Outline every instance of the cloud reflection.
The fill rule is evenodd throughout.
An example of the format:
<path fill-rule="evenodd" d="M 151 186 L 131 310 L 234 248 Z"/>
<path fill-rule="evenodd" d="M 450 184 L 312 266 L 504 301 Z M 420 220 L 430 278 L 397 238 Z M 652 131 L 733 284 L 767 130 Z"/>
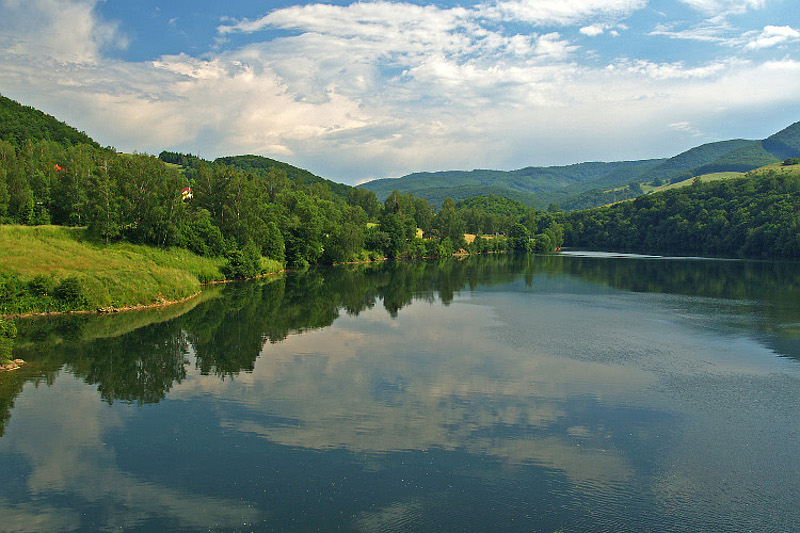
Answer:
<path fill-rule="evenodd" d="M 115 409 L 98 401 L 96 391 L 74 380 L 59 379 L 52 386 L 31 391 L 30 385 L 19 397 L 15 409 L 17 414 L 4 438 L 0 442 L 0 457 L 23 456 L 31 471 L 24 485 L 34 501 L 57 494 L 82 501 L 89 506 L 102 508 L 100 522 L 91 524 L 91 529 L 126 528 L 140 527 L 149 520 L 167 518 L 186 528 L 195 529 L 240 527 L 244 524 L 253 524 L 261 518 L 262 513 L 246 502 L 205 496 L 143 480 L 117 466 L 115 450 L 105 442 L 106 435 L 138 415 L 136 411 Z M 59 531 L 86 528 L 87 524 L 69 507 L 52 504 L 33 510 L 30 504 L 19 505 L 0 498 L 1 531 Z M 33 393 L 40 397 L 35 401 L 30 400 Z"/>
<path fill-rule="evenodd" d="M 563 430 L 557 438 L 544 433 L 571 416 L 567 401 L 593 391 L 615 396 L 640 390 L 654 380 L 649 373 L 638 368 L 562 358 L 531 346 L 521 349 L 494 339 L 492 330 L 501 326 L 491 305 L 473 305 L 457 298 L 443 318 L 440 306 L 416 301 L 393 321 L 382 309 L 367 310 L 357 317 L 341 317 L 329 328 L 293 336 L 280 343 L 265 345 L 252 374 L 240 374 L 222 393 L 238 406 L 220 413 L 224 429 L 259 435 L 286 446 L 323 450 L 346 449 L 361 455 L 436 449 L 461 450 L 480 456 L 495 456 L 510 465 L 536 464 L 564 472 L 571 480 L 623 480 L 630 475 L 624 459 L 607 450 L 593 449 L 588 427 L 578 436 Z M 172 394 L 186 400 L 220 386 L 209 379 L 188 380 L 176 387 Z M 283 423 L 263 422 L 265 413 L 280 419 Z"/>

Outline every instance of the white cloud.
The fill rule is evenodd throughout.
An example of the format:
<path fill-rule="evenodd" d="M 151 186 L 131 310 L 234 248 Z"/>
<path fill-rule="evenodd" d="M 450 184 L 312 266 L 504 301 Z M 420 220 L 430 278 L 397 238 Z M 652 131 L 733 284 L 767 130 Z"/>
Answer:
<path fill-rule="evenodd" d="M 502 0 L 491 4 L 485 4 L 482 8 L 483 13 L 490 18 L 529 22 L 535 24 L 548 25 L 566 25 L 576 23 L 598 17 L 624 17 L 643 7 L 647 4 L 647 0 Z"/>
<path fill-rule="evenodd" d="M 36 54 L 41 54 L 58 61 L 67 62 L 92 62 L 98 59 L 103 48 L 128 46 L 126 38 L 119 33 L 116 24 L 100 20 L 93 11 L 99 0 L 0 0 L 0 36 L 0 47 L 21 56 Z"/>
<path fill-rule="evenodd" d="M 635 60 L 637 61 L 622 62 L 614 67 L 625 70 L 632 73 L 637 73 L 658 80 L 701 78 L 708 78 L 730 69 L 734 61 L 716 61 L 703 66 L 693 67 L 686 67 L 683 62 L 669 63 L 656 63 L 645 60 Z"/>
<path fill-rule="evenodd" d="M 682 2 L 708 16 L 724 16 L 734 14 L 741 14 L 750 10 L 761 9 L 765 7 L 767 0 L 679 0 Z"/>
<path fill-rule="evenodd" d="M 748 49 L 761 49 L 776 46 L 785 43 L 800 40 L 800 31 L 788 26 L 766 26 L 762 32 L 753 40 L 748 43 L 745 47 Z"/>
<path fill-rule="evenodd" d="M 698 137 L 702 135 L 702 132 L 693 126 L 690 122 L 686 121 L 672 123 L 667 125 L 668 128 L 678 131 L 687 133 L 694 137 Z"/>
<path fill-rule="evenodd" d="M 648 34 L 654 36 L 664 36 L 675 39 L 698 41 L 698 42 L 727 43 L 731 43 L 731 29 L 727 24 L 713 23 L 706 22 L 687 29 L 676 29 L 675 24 L 669 23 L 659 24 Z"/>
<path fill-rule="evenodd" d="M 667 154 L 671 148 L 649 140 L 662 125 L 676 123 L 675 117 L 711 116 L 733 110 L 792 105 L 798 98 L 783 87 L 799 81 L 797 73 L 784 67 L 783 80 L 765 66 L 724 57 L 701 64 L 685 61 L 664 62 L 638 57 L 614 61 L 611 70 L 581 63 L 581 51 L 566 28 L 558 32 L 520 33 L 497 19 L 487 20 L 488 4 L 471 9 L 379 2 L 338 6 L 313 4 L 276 10 L 254 21 L 229 21 L 218 30 L 221 38 L 248 31 L 251 44 L 234 49 L 228 44 L 201 56 L 171 55 L 154 62 L 133 63 L 103 57 L 102 49 L 115 41 L 113 26 L 96 18 L 92 2 L 41 0 L 34 3 L 0 0 L 0 92 L 53 114 L 119 149 L 155 152 L 170 148 L 211 157 L 240 153 L 258 153 L 279 158 L 334 179 L 350 182 L 425 169 L 492 167 L 497 168 Z M 630 29 L 616 20 L 643 5 L 643 1 L 533 2 L 541 21 L 577 21 L 584 36 Z M 79 10 L 88 25 L 68 54 L 53 54 L 49 48 L 28 46 L 37 34 L 32 21 L 7 34 L 7 20 L 16 13 L 46 13 L 45 5 L 62 5 Z M 652 34 L 730 44 L 732 28 L 720 23 L 690 30 L 662 24 Z M 737 47 L 791 37 L 789 27 L 770 27 L 761 33 L 738 38 Z M 718 84 L 724 79 L 735 79 L 741 93 L 753 96 L 745 102 Z M 265 29 L 290 30 L 276 38 L 271 34 L 259 43 L 255 32 Z M 691 119 L 698 129 L 710 131 L 700 118 Z M 760 87 L 760 77 L 775 81 L 774 86 Z M 51 28 L 56 15 L 43 15 Z M 611 116 L 618 127 L 608 132 Z"/>
<path fill-rule="evenodd" d="M 591 25 L 580 28 L 580 33 L 588 36 L 593 37 L 598 36 L 604 33 L 609 27 L 605 24 L 597 23 Z"/>

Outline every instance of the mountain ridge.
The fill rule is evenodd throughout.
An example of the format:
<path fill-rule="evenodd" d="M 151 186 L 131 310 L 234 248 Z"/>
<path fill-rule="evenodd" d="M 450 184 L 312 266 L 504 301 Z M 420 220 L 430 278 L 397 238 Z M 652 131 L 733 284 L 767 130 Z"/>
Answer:
<path fill-rule="evenodd" d="M 698 175 L 721 172 L 745 172 L 792 157 L 800 157 L 800 122 L 796 122 L 763 140 L 732 139 L 701 144 L 668 158 L 631 161 L 601 162 L 588 162 L 546 167 L 530 166 L 508 171 L 485 169 L 462 171 L 417 172 L 398 178 L 387 178 L 370 181 L 356 186 L 374 191 L 380 201 L 395 190 L 424 198 L 434 205 L 440 205 L 445 193 L 457 201 L 476 196 L 475 192 L 482 189 L 491 190 L 490 194 L 517 199 L 532 207 L 541 209 L 552 203 L 564 204 L 568 209 L 591 207 L 640 194 L 641 184 L 682 181 Z"/>

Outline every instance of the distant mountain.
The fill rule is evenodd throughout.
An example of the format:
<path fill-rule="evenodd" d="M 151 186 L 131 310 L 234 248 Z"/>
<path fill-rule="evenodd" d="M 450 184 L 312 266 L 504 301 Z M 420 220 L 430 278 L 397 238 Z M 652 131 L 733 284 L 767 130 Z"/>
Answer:
<path fill-rule="evenodd" d="M 730 153 L 757 145 L 758 141 L 738 139 L 704 144 L 688 150 L 670 158 L 637 177 L 640 182 L 649 182 L 657 179 L 668 181 L 677 178 L 687 179 L 693 176 L 694 170 L 716 161 Z M 763 165 L 759 164 L 751 168 L 755 168 Z"/>
<path fill-rule="evenodd" d="M 100 145 L 86 134 L 58 120 L 54 117 L 29 106 L 24 106 L 13 100 L 0 95 L 0 139 L 18 147 L 22 146 L 28 140 L 33 141 L 45 139 L 53 141 L 66 147 L 78 144 L 89 144 L 99 149 Z"/>
<path fill-rule="evenodd" d="M 487 170 L 428 172 L 415 173 L 400 178 L 375 180 L 358 186 L 375 192 L 379 199 L 384 199 L 394 190 L 413 193 L 438 206 L 448 195 L 457 201 L 476 196 L 491 194 L 510 198 L 540 209 L 552 203 L 556 203 L 567 209 L 587 208 L 640 195 L 639 185 L 654 182 L 682 181 L 698 175 L 721 172 L 745 172 L 792 157 L 800 157 L 800 121 L 762 141 L 738 139 L 703 144 L 667 159 L 615 162 L 595 162 L 553 167 L 530 167 L 509 171 Z"/>
<path fill-rule="evenodd" d="M 797 122 L 792 125 L 769 137 L 762 142 L 762 145 L 765 150 L 774 155 L 781 160 L 800 157 L 800 122 Z"/>
<path fill-rule="evenodd" d="M 307 186 L 314 184 L 326 184 L 334 194 L 343 198 L 347 198 L 351 186 L 326 179 L 315 175 L 308 171 L 289 164 L 261 156 L 253 155 L 243 155 L 241 156 L 230 156 L 218 158 L 213 162 L 215 163 L 232 166 L 260 175 L 266 174 L 273 169 L 284 171 L 289 179 Z"/>
<path fill-rule="evenodd" d="M 663 160 L 644 160 L 607 163 L 603 162 L 590 162 L 564 166 L 542 167 L 531 167 L 510 171 L 485 170 L 432 172 L 422 172 L 395 179 L 381 179 L 368 182 L 357 186 L 374 191 L 380 200 L 384 199 L 394 190 L 401 192 L 412 192 L 417 196 L 425 198 L 434 205 L 441 205 L 441 195 L 444 190 L 449 190 L 450 196 L 457 200 L 473 196 L 492 194 L 516 199 L 534 207 L 546 206 L 552 193 L 582 183 L 609 183 L 616 184 L 615 176 L 635 176 Z M 435 195 L 430 198 L 422 193 Z"/>

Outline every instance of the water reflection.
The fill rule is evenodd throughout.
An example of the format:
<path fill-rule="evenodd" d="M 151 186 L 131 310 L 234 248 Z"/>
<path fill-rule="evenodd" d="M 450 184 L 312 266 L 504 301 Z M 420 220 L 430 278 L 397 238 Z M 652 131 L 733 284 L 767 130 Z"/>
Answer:
<path fill-rule="evenodd" d="M 796 361 L 774 358 L 774 352 L 796 358 L 800 274 L 795 264 L 549 256 L 501 256 L 417 263 L 389 263 L 307 270 L 273 280 L 217 287 L 183 308 L 113 316 L 61 317 L 20 323 L 19 355 L 30 362 L 22 371 L 0 379 L 0 436 L 14 413 L 8 434 L 0 441 L 0 461 L 19 469 L 0 476 L 0 511 L 24 525 L 32 518 L 28 497 L 43 501 L 40 526 L 17 529 L 62 530 L 93 526 L 135 528 L 319 528 L 337 512 L 349 529 L 481 528 L 498 519 L 518 520 L 516 529 L 647 530 L 667 519 L 673 529 L 686 526 L 736 530 L 768 519 L 777 526 L 798 515 L 790 506 L 799 484 L 783 475 L 800 467 L 796 446 L 787 445 L 800 396 Z M 66 511 L 51 494 L 72 494 L 86 509 L 81 516 Z M 748 499 L 763 505 L 763 513 L 750 513 L 740 503 Z"/>
<path fill-rule="evenodd" d="M 235 284 L 207 291 L 201 299 L 174 308 L 117 315 L 54 317 L 19 322 L 20 340 L 14 354 L 32 363 L 27 372 L 32 379 L 50 379 L 63 366 L 97 388 L 106 401 L 158 402 L 185 377 L 190 347 L 199 371 L 224 377 L 252 371 L 265 343 L 278 343 L 289 335 L 329 326 L 343 313 L 354 317 L 380 303 L 392 318 L 414 301 L 440 301 L 447 306 L 460 291 L 501 286 L 519 280 L 532 290 L 596 294 L 604 287 L 644 293 L 690 295 L 694 301 L 681 301 L 685 314 L 709 312 L 701 307 L 710 300 L 723 325 L 757 330 L 762 340 L 780 354 L 800 359 L 800 269 L 796 263 L 776 262 L 652 260 L 616 258 L 582 258 L 555 256 L 504 256 L 408 263 L 397 262 L 309 270 L 265 282 Z M 23 382 L 17 376 L 0 379 L 0 436 L 8 418 L 11 405 Z M 546 276 L 551 282 L 534 286 L 536 276 Z"/>

